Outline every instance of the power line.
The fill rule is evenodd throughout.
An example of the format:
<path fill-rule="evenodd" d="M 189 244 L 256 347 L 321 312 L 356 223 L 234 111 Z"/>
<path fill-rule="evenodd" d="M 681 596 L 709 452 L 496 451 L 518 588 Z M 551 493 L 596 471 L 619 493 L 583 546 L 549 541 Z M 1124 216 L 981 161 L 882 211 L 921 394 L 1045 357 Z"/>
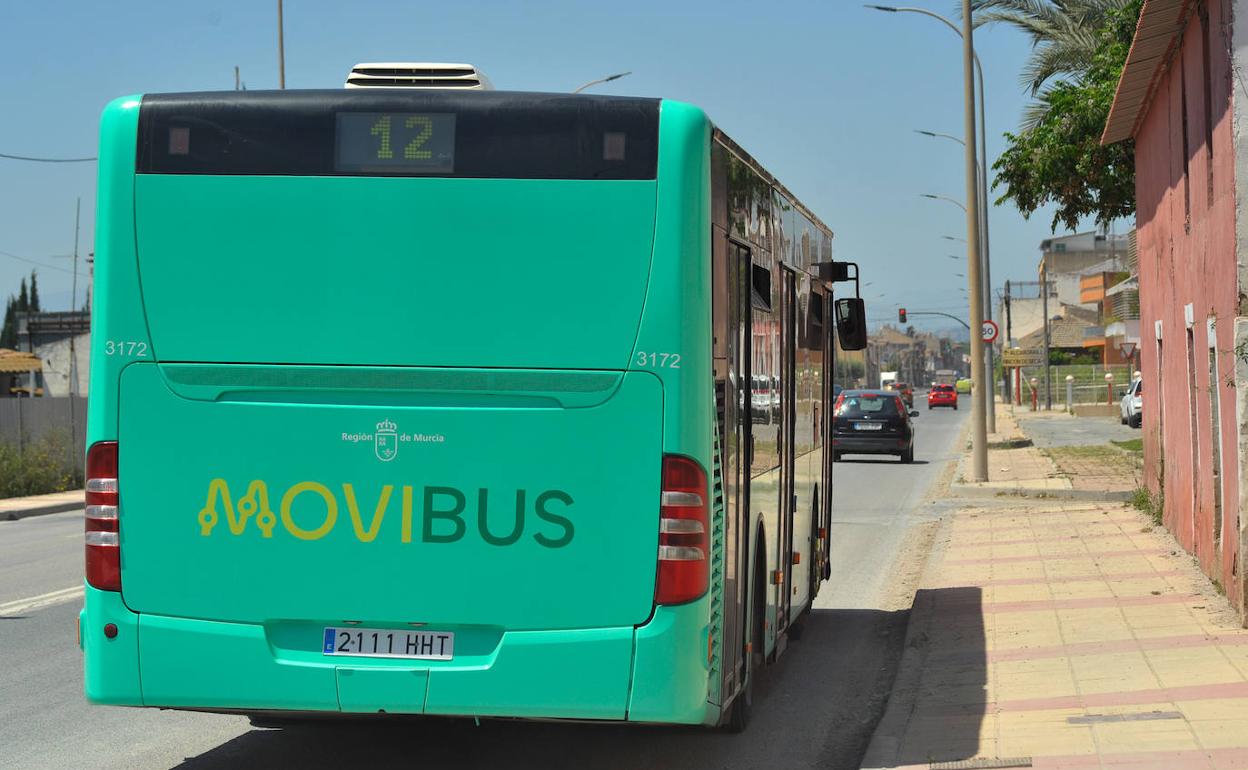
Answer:
<path fill-rule="evenodd" d="M 0 250 L 0 255 L 6 256 L 14 259 L 46 268 L 56 270 L 67 273 L 74 273 L 70 269 L 47 263 L 14 254 L 6 251 Z"/>
<path fill-rule="evenodd" d="M 75 158 L 47 158 L 24 156 L 0 153 L 0 158 L 23 161 L 46 163 L 69 163 L 92 162 L 96 161 L 97 157 Z"/>

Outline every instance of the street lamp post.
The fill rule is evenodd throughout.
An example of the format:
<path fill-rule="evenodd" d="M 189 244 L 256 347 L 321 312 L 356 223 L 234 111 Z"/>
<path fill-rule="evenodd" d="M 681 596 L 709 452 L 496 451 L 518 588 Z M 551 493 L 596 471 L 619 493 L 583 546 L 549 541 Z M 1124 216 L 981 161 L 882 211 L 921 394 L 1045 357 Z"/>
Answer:
<path fill-rule="evenodd" d="M 631 71 L 626 71 L 587 82 L 573 90 L 572 93 L 579 93 L 592 86 L 616 80 L 631 74 Z"/>
<path fill-rule="evenodd" d="M 981 162 L 977 164 L 979 195 L 982 206 L 982 214 L 980 218 L 982 259 L 982 297 L 985 307 L 982 315 L 988 319 L 992 319 L 989 234 L 986 174 L 987 158 L 986 147 L 984 81 L 982 66 L 972 44 L 969 54 L 978 75 L 978 97 L 979 105 L 978 120 L 979 158 Z M 971 36 L 970 7 L 964 2 L 963 13 L 964 17 L 962 30 L 948 18 L 924 8 L 887 6 L 872 4 L 864 6 L 881 12 L 900 13 L 916 13 L 936 19 L 964 38 L 964 50 L 966 45 L 966 39 Z M 988 418 L 989 431 L 995 432 L 995 409 L 993 348 L 989 345 L 985 362 L 985 370 L 989 397 Z M 973 145 L 975 138 L 974 132 L 968 131 L 966 135 L 972 138 Z M 974 127 L 974 118 L 969 126 Z"/>
<path fill-rule="evenodd" d="M 279 69 L 279 89 L 285 89 L 284 45 L 283 0 L 278 0 L 277 14 L 278 28 L 278 47 Z"/>
<path fill-rule="evenodd" d="M 987 261 L 980 258 L 980 229 L 978 213 L 978 185 L 975 147 L 976 123 L 975 116 L 974 63 L 973 30 L 970 0 L 962 0 L 963 75 L 964 85 L 964 135 L 966 139 L 965 163 L 966 171 L 967 229 L 971 327 L 970 336 L 972 363 L 975 371 L 985 372 L 985 346 L 982 335 L 984 298 L 980 296 L 983 286 L 980 268 Z M 996 407 L 987 401 L 992 381 L 986 378 L 984 386 L 973 390 L 972 399 L 973 412 L 972 421 L 972 473 L 974 481 L 988 481 L 986 412 Z"/>
<path fill-rule="evenodd" d="M 958 207 L 965 213 L 967 213 L 967 207 L 963 204 L 955 199 L 940 194 L 922 193 L 921 192 L 920 197 L 929 198 L 929 199 L 946 201 Z"/>

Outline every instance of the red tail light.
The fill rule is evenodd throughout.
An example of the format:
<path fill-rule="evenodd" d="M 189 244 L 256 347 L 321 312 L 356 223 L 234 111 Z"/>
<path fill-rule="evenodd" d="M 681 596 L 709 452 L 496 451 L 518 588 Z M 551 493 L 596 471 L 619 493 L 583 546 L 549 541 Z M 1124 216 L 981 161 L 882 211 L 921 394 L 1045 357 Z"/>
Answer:
<path fill-rule="evenodd" d="M 655 604 L 678 604 L 688 602 L 701 596 L 707 591 L 709 582 L 709 509 L 706 473 L 696 461 L 683 456 L 667 455 L 663 457 L 657 580 L 655 596 Z"/>
<path fill-rule="evenodd" d="M 85 563 L 86 580 L 92 587 L 103 590 L 121 591 L 118 513 L 118 442 L 97 442 L 90 447 L 87 454 L 86 474 L 85 543 L 86 556 Z"/>

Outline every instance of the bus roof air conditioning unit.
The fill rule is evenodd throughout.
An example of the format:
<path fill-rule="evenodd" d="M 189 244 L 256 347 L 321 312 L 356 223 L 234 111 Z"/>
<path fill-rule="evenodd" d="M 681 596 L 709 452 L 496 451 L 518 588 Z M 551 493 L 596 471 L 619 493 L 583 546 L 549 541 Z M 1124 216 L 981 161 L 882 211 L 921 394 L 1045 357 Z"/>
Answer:
<path fill-rule="evenodd" d="M 353 67 L 345 83 L 344 88 L 405 88 L 461 90 L 495 90 L 490 80 L 473 65 L 456 63 L 396 62 L 360 63 Z"/>

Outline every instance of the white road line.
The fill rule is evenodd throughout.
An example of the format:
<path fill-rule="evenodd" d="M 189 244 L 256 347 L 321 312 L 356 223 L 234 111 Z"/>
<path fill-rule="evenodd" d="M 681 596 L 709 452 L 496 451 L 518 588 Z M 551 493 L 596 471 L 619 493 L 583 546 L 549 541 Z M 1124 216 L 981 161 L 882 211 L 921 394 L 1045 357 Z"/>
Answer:
<path fill-rule="evenodd" d="M 84 590 L 82 586 L 74 586 L 43 594 L 18 600 L 0 605 L 0 616 L 9 616 L 21 614 L 32 610 L 71 601 L 81 597 Z"/>

